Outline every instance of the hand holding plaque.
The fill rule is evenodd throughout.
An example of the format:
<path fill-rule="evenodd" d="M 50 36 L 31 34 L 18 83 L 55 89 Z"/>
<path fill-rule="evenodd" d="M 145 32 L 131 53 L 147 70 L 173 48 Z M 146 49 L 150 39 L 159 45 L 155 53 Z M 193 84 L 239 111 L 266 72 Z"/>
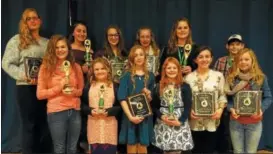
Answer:
<path fill-rule="evenodd" d="M 88 39 L 87 38 L 84 42 L 84 45 L 86 50 L 84 58 L 86 63 L 85 63 L 89 68 L 91 65 L 92 58 L 91 49 L 91 41 Z"/>
<path fill-rule="evenodd" d="M 142 93 L 134 95 L 133 96 L 129 96 L 127 100 L 129 108 L 130 108 L 131 113 L 133 117 L 135 116 L 144 117 L 152 115 L 152 113 L 151 109 L 150 104 L 147 100 L 146 95 Z"/>
<path fill-rule="evenodd" d="M 65 83 L 63 88 L 62 91 L 64 94 L 71 94 L 73 91 L 73 89 L 69 83 L 70 77 L 69 78 L 70 74 L 70 71 L 71 65 L 69 61 L 67 60 L 65 60 L 62 64 L 62 69 L 65 74 Z"/>

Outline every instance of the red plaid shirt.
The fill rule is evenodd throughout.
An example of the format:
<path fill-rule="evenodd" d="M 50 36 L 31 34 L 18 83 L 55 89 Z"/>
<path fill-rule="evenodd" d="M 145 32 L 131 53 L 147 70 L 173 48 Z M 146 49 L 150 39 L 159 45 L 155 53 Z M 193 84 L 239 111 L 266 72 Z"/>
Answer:
<path fill-rule="evenodd" d="M 229 56 L 223 56 L 225 57 L 221 57 L 215 62 L 214 69 L 215 70 L 222 72 L 225 78 L 227 77 L 229 70 L 229 69 L 232 67 L 228 65 L 228 60 Z"/>

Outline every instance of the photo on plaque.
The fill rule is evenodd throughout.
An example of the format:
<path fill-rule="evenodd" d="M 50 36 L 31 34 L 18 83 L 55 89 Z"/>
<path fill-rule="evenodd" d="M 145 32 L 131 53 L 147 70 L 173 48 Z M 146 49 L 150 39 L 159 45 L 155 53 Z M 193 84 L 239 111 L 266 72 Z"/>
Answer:
<path fill-rule="evenodd" d="M 111 62 L 112 76 L 113 80 L 115 81 L 119 81 L 123 73 L 124 69 L 124 63 L 122 62 Z"/>
<path fill-rule="evenodd" d="M 148 102 L 146 97 L 145 94 L 141 93 L 140 94 L 132 95 L 134 96 L 129 96 L 127 102 L 128 100 L 128 104 L 131 112 L 133 116 L 139 116 L 144 117 L 152 115 L 151 107 L 150 106 L 149 102 Z"/>
<path fill-rule="evenodd" d="M 215 92 L 193 92 L 193 109 L 196 115 L 199 116 L 210 116 L 214 114 L 215 112 Z"/>
<path fill-rule="evenodd" d="M 147 56 L 147 67 L 148 71 L 155 73 L 156 72 L 157 64 L 156 57 L 154 56 Z"/>
<path fill-rule="evenodd" d="M 261 102 L 262 92 L 260 91 L 239 91 L 235 96 L 234 106 L 236 113 L 240 115 L 244 115 L 249 116 L 249 115 L 258 114 L 260 110 Z"/>
<path fill-rule="evenodd" d="M 38 73 L 39 73 L 40 66 L 42 63 L 42 58 L 26 57 L 24 57 L 24 62 L 26 77 L 29 79 L 34 79 L 38 77 Z"/>

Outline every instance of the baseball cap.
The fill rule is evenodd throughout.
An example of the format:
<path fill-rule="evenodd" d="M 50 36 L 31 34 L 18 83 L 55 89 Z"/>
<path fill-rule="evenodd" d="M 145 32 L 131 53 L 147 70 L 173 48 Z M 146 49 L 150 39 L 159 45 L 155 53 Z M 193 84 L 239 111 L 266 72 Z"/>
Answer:
<path fill-rule="evenodd" d="M 242 36 L 238 34 L 234 34 L 229 37 L 227 42 L 228 44 L 235 41 L 243 42 Z"/>

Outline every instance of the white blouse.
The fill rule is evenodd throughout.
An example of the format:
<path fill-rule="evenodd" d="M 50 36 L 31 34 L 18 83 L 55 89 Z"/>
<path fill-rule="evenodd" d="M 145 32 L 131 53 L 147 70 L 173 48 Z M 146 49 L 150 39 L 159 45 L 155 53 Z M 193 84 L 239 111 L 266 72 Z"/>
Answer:
<path fill-rule="evenodd" d="M 215 108 L 216 110 L 220 107 L 224 108 L 227 102 L 226 96 L 224 92 L 224 86 L 225 80 L 223 74 L 220 72 L 209 69 L 208 75 L 207 78 L 203 81 L 198 77 L 198 73 L 195 71 L 189 74 L 185 77 L 185 81 L 190 85 L 192 92 L 201 92 L 199 91 L 206 92 L 214 92 L 215 94 L 215 101 L 216 99 Z M 198 120 L 190 119 L 190 125 L 192 130 L 195 131 L 204 131 L 206 130 L 211 132 L 215 132 L 220 123 L 220 119 L 218 120 L 211 119 L 210 117 L 202 117 Z"/>

